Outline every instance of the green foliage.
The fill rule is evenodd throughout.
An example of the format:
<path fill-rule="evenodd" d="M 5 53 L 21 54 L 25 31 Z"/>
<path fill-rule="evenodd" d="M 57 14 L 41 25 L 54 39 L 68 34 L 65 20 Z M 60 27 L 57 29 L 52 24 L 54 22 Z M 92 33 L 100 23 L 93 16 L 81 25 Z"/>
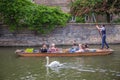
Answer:
<path fill-rule="evenodd" d="M 76 22 L 79 23 L 85 23 L 85 20 L 83 16 L 81 17 L 76 17 Z"/>
<path fill-rule="evenodd" d="M 20 23 L 25 16 L 24 16 L 22 11 L 23 11 L 22 7 L 28 5 L 32 5 L 31 2 L 30 2 L 26 0 L 25 1 L 21 0 L 1 0 L 0 3 L 0 10 L 1 12 L 0 13 L 2 14 L 4 21 L 4 23 L 9 25 L 12 32 L 13 31 L 17 29 L 23 25 L 21 24 Z"/>
<path fill-rule="evenodd" d="M 80 16 L 88 13 L 88 14 L 94 11 L 95 10 L 93 10 L 96 5 L 102 1 L 103 0 L 76 0 L 72 3 L 71 8 L 71 14 L 73 15 Z"/>
<path fill-rule="evenodd" d="M 56 25 L 66 26 L 64 25 L 67 23 L 68 15 L 64 13 L 63 14 L 61 10 L 54 7 L 48 7 L 41 5 L 37 5 L 36 7 L 35 5 L 33 9 L 33 7 L 29 9 L 31 10 L 26 12 L 31 14 L 27 14 L 27 16 L 26 14 L 27 18 L 25 18 L 25 22 L 29 27 L 30 30 L 34 30 L 39 32 L 40 33 L 47 33 L 54 29 L 55 29 Z"/>
<path fill-rule="evenodd" d="M 59 9 L 55 7 L 49 7 L 42 5 L 38 5 L 34 3 L 33 3 L 29 0 L 3 0 L 1 1 L 0 2 L 0 11 L 2 12 L 0 12 L 3 16 L 4 20 L 5 23 L 9 25 L 11 30 L 13 31 L 17 29 L 17 30 L 21 28 L 22 26 L 22 28 L 26 27 L 31 30 L 41 33 L 47 33 L 54 29 L 55 27 L 59 25 L 64 27 L 67 22 L 69 15 L 65 13 L 64 13 Z"/>
<path fill-rule="evenodd" d="M 100 14 L 104 14 L 108 15 L 106 16 L 107 20 L 107 22 L 110 22 L 110 14 L 119 14 L 120 12 L 120 8 L 119 4 L 120 6 L 120 1 L 118 0 L 74 0 L 76 1 L 72 2 L 71 9 L 71 14 L 75 16 L 80 16 L 86 14 L 95 13 Z"/>
<path fill-rule="evenodd" d="M 112 22 L 116 23 L 120 23 L 120 18 L 117 19 Z"/>

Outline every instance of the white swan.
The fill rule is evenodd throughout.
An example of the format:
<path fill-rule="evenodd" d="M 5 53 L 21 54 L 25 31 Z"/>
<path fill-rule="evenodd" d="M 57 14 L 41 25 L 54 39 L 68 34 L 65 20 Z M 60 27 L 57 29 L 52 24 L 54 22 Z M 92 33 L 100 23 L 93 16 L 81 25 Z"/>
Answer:
<path fill-rule="evenodd" d="M 54 61 L 49 64 L 49 57 L 47 55 L 46 59 L 47 61 L 46 66 L 49 67 L 59 67 L 63 65 L 59 63 L 61 62 L 55 61 Z"/>

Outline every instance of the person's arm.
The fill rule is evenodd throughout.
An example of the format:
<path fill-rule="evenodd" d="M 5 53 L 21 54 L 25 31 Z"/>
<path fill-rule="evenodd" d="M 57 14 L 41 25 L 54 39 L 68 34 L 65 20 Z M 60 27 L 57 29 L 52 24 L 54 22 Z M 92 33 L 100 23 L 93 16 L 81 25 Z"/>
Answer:
<path fill-rule="evenodd" d="M 97 24 L 96 27 L 99 31 L 100 29 L 98 25 Z"/>
<path fill-rule="evenodd" d="M 97 24 L 96 27 L 99 31 L 103 30 L 103 28 L 100 28 Z"/>
<path fill-rule="evenodd" d="M 96 27 L 97 28 L 99 33 L 102 39 L 101 29 L 97 24 Z"/>

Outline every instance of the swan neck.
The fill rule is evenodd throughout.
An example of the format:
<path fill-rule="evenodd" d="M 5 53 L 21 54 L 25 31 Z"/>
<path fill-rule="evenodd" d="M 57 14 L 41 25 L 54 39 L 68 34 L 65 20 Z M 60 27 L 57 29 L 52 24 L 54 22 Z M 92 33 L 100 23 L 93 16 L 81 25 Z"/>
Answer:
<path fill-rule="evenodd" d="M 46 64 L 48 67 L 49 63 L 49 58 L 47 56 L 46 60 L 47 58 L 47 64 Z"/>

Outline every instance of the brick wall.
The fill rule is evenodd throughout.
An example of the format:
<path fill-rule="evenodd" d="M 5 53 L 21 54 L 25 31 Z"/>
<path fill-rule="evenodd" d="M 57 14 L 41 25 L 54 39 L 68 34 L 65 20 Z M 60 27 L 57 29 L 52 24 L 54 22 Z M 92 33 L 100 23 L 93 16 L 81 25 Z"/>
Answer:
<path fill-rule="evenodd" d="M 70 2 L 70 0 L 35 0 L 33 1 L 37 4 L 44 4 L 50 6 L 58 6 L 65 12 L 69 12 L 70 10 L 69 6 L 68 5 Z"/>

